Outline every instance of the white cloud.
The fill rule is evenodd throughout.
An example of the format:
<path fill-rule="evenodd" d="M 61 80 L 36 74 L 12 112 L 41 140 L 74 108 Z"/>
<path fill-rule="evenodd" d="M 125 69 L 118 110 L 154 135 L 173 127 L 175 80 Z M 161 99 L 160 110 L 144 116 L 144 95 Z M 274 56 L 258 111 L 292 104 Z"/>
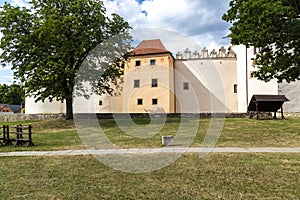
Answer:
<path fill-rule="evenodd" d="M 205 46 L 211 48 L 218 48 L 221 46 L 228 46 L 230 42 L 228 39 L 222 39 L 229 34 L 229 24 L 222 20 L 221 18 L 228 8 L 229 0 L 216 0 L 212 1 L 202 0 L 145 0 L 141 1 L 133 0 L 103 0 L 103 2 L 108 14 L 115 13 L 119 14 L 127 20 L 134 29 L 149 28 L 158 28 L 175 31 L 181 34 L 186 35 L 197 41 L 202 47 Z M 11 4 L 23 7 L 28 5 L 28 0 L 11 0 Z"/>
<path fill-rule="evenodd" d="M 144 28 L 140 29 L 135 29 L 131 31 L 131 34 L 136 42 L 134 43 L 138 43 L 143 40 L 152 39 L 161 39 L 161 40 L 166 48 L 167 49 L 173 53 L 176 54 L 178 50 L 185 50 L 187 47 L 191 49 L 199 49 L 200 47 L 197 42 L 197 41 L 192 38 L 179 33 L 175 31 L 165 29 L 157 28 Z"/>
<path fill-rule="evenodd" d="M 217 49 L 218 48 L 229 45 L 230 41 L 226 38 L 224 41 L 223 37 L 229 34 L 228 29 L 230 25 L 223 21 L 221 18 L 228 8 L 229 0 L 216 0 L 212 1 L 202 0 L 152 0 L 144 1 L 141 5 L 135 0 L 105 0 L 104 3 L 109 13 L 116 12 L 125 18 L 133 28 L 139 29 L 144 28 L 158 28 L 176 31 L 182 35 L 186 35 L 197 41 L 202 47 L 204 46 Z M 147 16 L 142 12 L 143 11 L 147 12 Z"/>
<path fill-rule="evenodd" d="M 11 4 L 14 6 L 24 7 L 28 8 L 28 4 L 29 0 L 12 0 Z"/>

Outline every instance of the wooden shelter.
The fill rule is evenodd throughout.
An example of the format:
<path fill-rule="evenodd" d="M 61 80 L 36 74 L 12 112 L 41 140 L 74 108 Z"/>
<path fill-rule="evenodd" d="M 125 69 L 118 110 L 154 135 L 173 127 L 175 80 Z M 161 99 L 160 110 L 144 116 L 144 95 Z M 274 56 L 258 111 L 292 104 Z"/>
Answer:
<path fill-rule="evenodd" d="M 253 95 L 249 104 L 248 109 L 248 114 L 249 112 L 251 117 L 254 111 L 257 115 L 256 118 L 259 119 L 259 113 L 262 112 L 274 112 L 274 117 L 272 118 L 276 119 L 276 114 L 279 109 L 281 109 L 281 113 L 282 119 L 284 119 L 283 110 L 282 106 L 284 102 L 289 101 L 284 95 Z"/>

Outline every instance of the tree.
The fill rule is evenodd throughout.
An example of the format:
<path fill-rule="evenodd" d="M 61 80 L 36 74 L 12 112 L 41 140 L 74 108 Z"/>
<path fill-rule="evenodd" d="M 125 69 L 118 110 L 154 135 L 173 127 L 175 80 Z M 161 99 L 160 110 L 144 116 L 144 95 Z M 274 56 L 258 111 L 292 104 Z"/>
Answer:
<path fill-rule="evenodd" d="M 9 86 L 5 84 L 1 84 L 0 87 L 0 103 L 3 104 L 8 104 L 8 100 L 7 95 L 9 91 Z"/>
<path fill-rule="evenodd" d="M 106 11 L 101 0 L 32 0 L 29 4 L 30 8 L 25 8 L 15 7 L 7 3 L 4 4 L 0 12 L 0 30 L 4 36 L 1 39 L 0 48 L 4 51 L 0 56 L 1 65 L 12 64 L 12 68 L 15 72 L 15 76 L 23 82 L 26 93 L 34 96 L 39 101 L 44 101 L 45 99 L 62 101 L 66 101 L 66 119 L 73 119 L 73 103 L 75 78 L 82 64 L 88 56 L 90 51 L 100 44 L 117 34 L 124 34 L 124 38 L 115 46 L 129 48 L 129 43 L 130 39 L 127 33 L 130 28 L 129 24 L 121 17 L 114 13 L 110 17 L 106 16 Z M 125 54 L 120 56 L 115 63 L 110 60 L 110 65 L 103 69 L 108 73 L 101 73 L 103 78 L 97 80 L 110 82 L 122 75 L 121 62 L 127 59 Z M 109 84 L 102 83 L 98 82 L 98 86 L 103 88 L 97 88 L 98 93 L 106 91 L 110 92 Z"/>
<path fill-rule="evenodd" d="M 14 105 L 24 104 L 25 98 L 25 94 L 23 88 L 23 86 L 18 84 L 7 85 L 5 84 L 0 84 L 0 103 Z"/>
<path fill-rule="evenodd" d="M 284 79 L 288 82 L 300 79 L 300 9 L 299 0 L 230 0 L 230 7 L 226 14 L 223 15 L 223 20 L 232 23 L 231 32 L 230 36 L 234 45 L 243 44 L 247 47 L 252 46 L 260 50 L 254 59 L 254 63 L 258 70 L 254 72 L 254 76 L 261 80 L 269 81 L 275 77 L 281 83 Z"/>

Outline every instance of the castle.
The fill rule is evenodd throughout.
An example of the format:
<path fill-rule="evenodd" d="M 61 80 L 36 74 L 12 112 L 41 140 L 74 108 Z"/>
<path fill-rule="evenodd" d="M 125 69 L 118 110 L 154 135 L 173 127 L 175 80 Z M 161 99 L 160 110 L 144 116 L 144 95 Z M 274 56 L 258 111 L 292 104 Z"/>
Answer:
<path fill-rule="evenodd" d="M 271 94 L 276 95 L 280 92 L 277 81 L 273 80 L 267 83 L 256 79 L 251 75 L 255 69 L 251 59 L 255 57 L 256 50 L 252 48 L 247 48 L 243 45 L 226 48 L 222 47 L 217 51 L 215 50 L 209 51 L 205 48 L 192 51 L 188 49 L 183 52 L 177 52 L 175 55 L 166 49 L 163 43 L 158 39 L 152 40 L 144 40 L 132 50 L 129 60 L 124 67 L 124 73 L 121 94 L 114 96 L 105 95 L 99 96 L 95 95 L 89 101 L 82 98 L 75 98 L 73 103 L 74 113 L 147 113 L 151 112 L 162 113 L 197 113 L 208 112 L 245 113 L 249 102 L 253 94 Z M 33 98 L 26 98 L 26 113 L 65 113 L 65 107 L 64 103 L 58 102 L 39 102 L 35 103 Z"/>

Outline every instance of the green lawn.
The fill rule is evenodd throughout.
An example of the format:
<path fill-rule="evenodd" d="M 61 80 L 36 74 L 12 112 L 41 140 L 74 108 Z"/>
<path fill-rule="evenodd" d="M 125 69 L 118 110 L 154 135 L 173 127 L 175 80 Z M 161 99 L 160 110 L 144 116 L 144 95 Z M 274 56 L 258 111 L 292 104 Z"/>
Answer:
<path fill-rule="evenodd" d="M 300 147 L 300 118 L 290 118 L 286 120 L 257 120 L 244 118 L 240 119 L 232 118 L 227 118 L 221 135 L 216 145 L 218 147 Z M 34 122 L 19 122 L 10 124 L 12 127 L 16 124 L 33 124 L 33 141 L 36 146 L 28 148 L 24 147 L 0 146 L 0 151 L 4 152 L 7 151 L 38 150 L 52 150 L 75 149 L 80 149 L 84 148 L 76 130 L 73 122 L 61 120 L 56 121 Z M 132 136 L 127 134 L 120 130 L 114 120 L 110 119 L 106 119 L 100 120 L 101 126 L 110 141 L 119 146 L 125 148 L 132 148 L 137 147 L 141 148 L 146 147 L 161 147 L 161 136 L 166 135 L 176 135 L 180 123 L 180 119 L 168 119 L 160 132 L 153 136 L 145 139 Z M 210 123 L 210 119 L 201 119 L 196 121 L 199 125 L 198 131 L 193 141 L 192 146 L 197 147 L 201 147 L 205 134 L 206 134 Z M 135 119 L 136 123 L 143 128 L 144 126 L 146 133 L 148 129 L 149 119 Z M 188 119 L 190 120 L 184 123 L 190 123 L 194 125 L 196 119 Z M 0 122 L 0 126 L 7 123 Z M 155 127 L 156 123 L 152 125 Z M 187 129 L 187 134 L 189 133 Z"/>
<path fill-rule="evenodd" d="M 299 183 L 300 179 L 300 154 L 216 154 L 212 153 L 204 159 L 199 159 L 197 154 L 185 154 L 178 160 L 166 168 L 152 172 L 140 174 L 131 174 L 114 170 L 104 165 L 91 156 L 32 157 L 0 157 L 0 199 L 97 199 L 299 199 L 300 195 Z"/>
<path fill-rule="evenodd" d="M 134 174 L 117 171 L 103 164 L 92 156 L 22 157 L 0 157 L 0 199 L 147 199 L 300 199 L 299 175 L 300 169 L 300 155 L 295 153 L 247 153 L 211 153 L 203 159 L 199 159 L 199 154 L 182 154 L 177 161 L 162 169 L 153 172 L 138 174 Z M 286 120 L 269 120 L 237 119 L 227 118 L 224 128 L 217 144 L 218 147 L 300 147 L 300 118 L 290 118 Z M 0 146 L 0 152 L 31 150 L 48 150 L 79 149 L 84 148 L 77 133 L 73 122 L 69 121 L 59 120 L 55 121 L 35 122 L 37 121 L 10 123 L 11 127 L 17 124 L 32 124 L 34 133 L 33 137 L 34 147 L 26 147 Z M 119 129 L 113 119 L 100 120 L 101 126 L 111 141 L 123 147 L 161 147 L 161 135 L 176 134 L 180 119 L 168 119 L 161 132 L 147 139 L 141 139 L 127 135 Z M 192 146 L 200 146 L 209 126 L 210 119 L 200 119 L 199 128 Z M 135 119 L 136 123 L 143 127 L 147 127 L 150 119 Z"/>

